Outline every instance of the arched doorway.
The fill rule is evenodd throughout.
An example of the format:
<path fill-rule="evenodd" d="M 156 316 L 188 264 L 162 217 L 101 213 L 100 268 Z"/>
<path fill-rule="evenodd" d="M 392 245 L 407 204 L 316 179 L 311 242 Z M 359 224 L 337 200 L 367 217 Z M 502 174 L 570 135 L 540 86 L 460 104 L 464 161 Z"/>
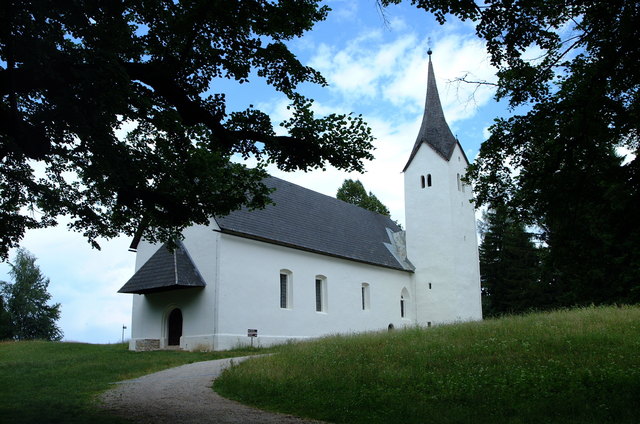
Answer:
<path fill-rule="evenodd" d="M 170 312 L 168 319 L 168 346 L 178 346 L 180 343 L 180 338 L 182 335 L 182 329 L 183 319 L 182 314 L 180 309 L 176 308 Z"/>

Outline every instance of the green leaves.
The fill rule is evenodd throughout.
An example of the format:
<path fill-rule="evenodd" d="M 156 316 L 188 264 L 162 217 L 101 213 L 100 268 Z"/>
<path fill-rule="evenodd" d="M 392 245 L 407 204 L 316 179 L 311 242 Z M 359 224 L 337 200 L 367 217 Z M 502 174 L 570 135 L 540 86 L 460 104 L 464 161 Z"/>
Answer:
<path fill-rule="evenodd" d="M 358 180 L 346 179 L 338 190 L 336 196 L 337 199 L 354 204 L 363 208 L 383 215 L 390 216 L 390 213 L 387 207 L 371 192 L 367 193 L 362 183 Z"/>
<path fill-rule="evenodd" d="M 307 170 L 331 165 L 347 171 L 363 171 L 363 161 L 372 158 L 371 132 L 360 116 L 344 115 L 313 116 L 311 101 L 296 91 L 301 83 L 327 84 L 317 71 L 301 63 L 283 42 L 297 37 L 325 18 L 328 8 L 315 0 L 284 0 L 277 2 L 253 0 L 175 2 L 159 0 L 125 2 L 89 2 L 73 4 L 38 1 L 13 2 L 0 13 L 0 191 L 0 256 L 6 258 L 9 248 L 17 246 L 26 229 L 52 226 L 57 215 L 71 216 L 70 228 L 82 232 L 94 246 L 98 237 L 109 238 L 119 234 L 138 235 L 144 230 L 145 238 L 166 241 L 191 224 L 202 223 L 242 206 L 263 207 L 268 201 L 268 191 L 261 183 L 266 163 L 275 163 L 282 170 Z M 285 94 L 292 102 L 293 117 L 282 124 L 287 134 L 277 134 L 269 117 L 261 110 L 227 111 L 226 99 L 234 93 L 219 93 L 214 81 L 227 77 L 243 84 L 257 74 L 276 90 Z M 256 170 L 229 162 L 234 154 L 259 161 Z M 24 215 L 24 207 L 40 211 L 42 219 Z M 31 166 L 44 171 L 44 176 L 33 174 Z"/>
<path fill-rule="evenodd" d="M 62 340 L 62 331 L 55 325 L 60 316 L 60 304 L 48 305 L 51 296 L 47 291 L 49 279 L 43 276 L 39 268 L 35 263 L 36 258 L 24 249 L 18 249 L 15 260 L 11 265 L 10 275 L 13 281 L 12 283 L 0 282 L 0 314 L 2 319 L 0 331 L 0 337 L 17 340 L 41 339 L 55 341 Z"/>

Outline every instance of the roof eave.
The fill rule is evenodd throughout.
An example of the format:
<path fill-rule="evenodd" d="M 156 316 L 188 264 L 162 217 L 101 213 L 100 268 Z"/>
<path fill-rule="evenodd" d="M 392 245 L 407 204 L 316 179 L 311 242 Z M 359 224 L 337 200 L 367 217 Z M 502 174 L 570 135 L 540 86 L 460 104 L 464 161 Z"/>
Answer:
<path fill-rule="evenodd" d="M 308 252 L 319 254 L 326 256 L 343 259 L 360 263 L 401 271 L 413 273 L 413 270 L 404 269 L 399 263 L 398 266 L 393 266 L 364 260 L 360 259 L 318 250 L 285 242 L 266 238 L 251 234 L 225 229 L 218 230 L 223 234 L 249 239 L 262 242 Z"/>
<path fill-rule="evenodd" d="M 191 289 L 204 289 L 204 286 L 185 285 L 175 284 L 176 285 L 158 287 L 150 288 L 133 288 L 128 290 L 124 290 L 124 287 L 119 290 L 118 289 L 118 293 L 129 294 L 149 294 L 163 292 L 180 290 Z"/>

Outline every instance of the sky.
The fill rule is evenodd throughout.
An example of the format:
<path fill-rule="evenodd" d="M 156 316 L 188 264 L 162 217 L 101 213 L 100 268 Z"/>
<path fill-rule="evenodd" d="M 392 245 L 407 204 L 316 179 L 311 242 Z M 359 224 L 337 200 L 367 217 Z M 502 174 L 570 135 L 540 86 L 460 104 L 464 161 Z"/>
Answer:
<path fill-rule="evenodd" d="M 300 87 L 302 93 L 315 99 L 314 110 L 318 114 L 355 112 L 363 115 L 376 137 L 373 161 L 367 161 L 365 174 L 347 173 L 330 168 L 324 171 L 285 173 L 269 168 L 273 175 L 333 197 L 345 178 L 358 179 L 389 208 L 392 218 L 404 224 L 403 176 L 401 172 L 415 142 L 424 109 L 427 78 L 427 49 L 432 48 L 432 60 L 445 116 L 453 133 L 458 137 L 470 161 L 475 158 L 494 118 L 510 114 L 505 105 L 494 101 L 492 88 L 454 82 L 454 78 L 468 76 L 469 80 L 496 81 L 495 69 L 490 66 L 485 47 L 475 36 L 473 25 L 452 19 L 442 27 L 428 14 L 407 4 L 387 8 L 383 15 L 373 0 L 335 0 L 326 2 L 332 9 L 326 21 L 319 23 L 303 37 L 288 44 L 302 62 L 320 71 L 330 84 L 327 88 L 306 84 Z M 35 255 L 40 269 L 50 280 L 49 290 L 53 302 L 61 303 L 61 318 L 58 323 L 64 333 L 64 340 L 93 343 L 115 343 L 124 338 L 130 337 L 132 295 L 118 294 L 118 289 L 134 274 L 135 254 L 127 251 L 131 240 L 126 237 L 100 241 L 101 251 L 93 249 L 80 234 L 68 231 L 61 217 L 58 227 L 28 232 L 20 245 Z M 227 111 L 242 110 L 251 105 L 267 112 L 275 123 L 287 118 L 287 101 L 255 76 L 249 84 L 238 85 L 218 80 L 212 86 L 215 92 L 226 92 Z M 9 264 L 0 263 L 0 281 L 9 281 Z"/>

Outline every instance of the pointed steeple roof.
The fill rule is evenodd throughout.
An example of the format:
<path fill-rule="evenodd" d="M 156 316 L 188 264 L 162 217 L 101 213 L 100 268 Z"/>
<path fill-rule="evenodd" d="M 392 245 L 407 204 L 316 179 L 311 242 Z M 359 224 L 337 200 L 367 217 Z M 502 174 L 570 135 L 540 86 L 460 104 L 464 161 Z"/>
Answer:
<path fill-rule="evenodd" d="M 429 50 L 428 74 L 427 89 L 424 114 L 421 126 L 414 146 L 411 153 L 408 161 L 403 170 L 404 173 L 416 154 L 422 143 L 426 143 L 446 160 L 450 160 L 454 149 L 458 142 L 452 133 L 445 119 L 438 92 L 431 59 L 431 50 Z"/>

